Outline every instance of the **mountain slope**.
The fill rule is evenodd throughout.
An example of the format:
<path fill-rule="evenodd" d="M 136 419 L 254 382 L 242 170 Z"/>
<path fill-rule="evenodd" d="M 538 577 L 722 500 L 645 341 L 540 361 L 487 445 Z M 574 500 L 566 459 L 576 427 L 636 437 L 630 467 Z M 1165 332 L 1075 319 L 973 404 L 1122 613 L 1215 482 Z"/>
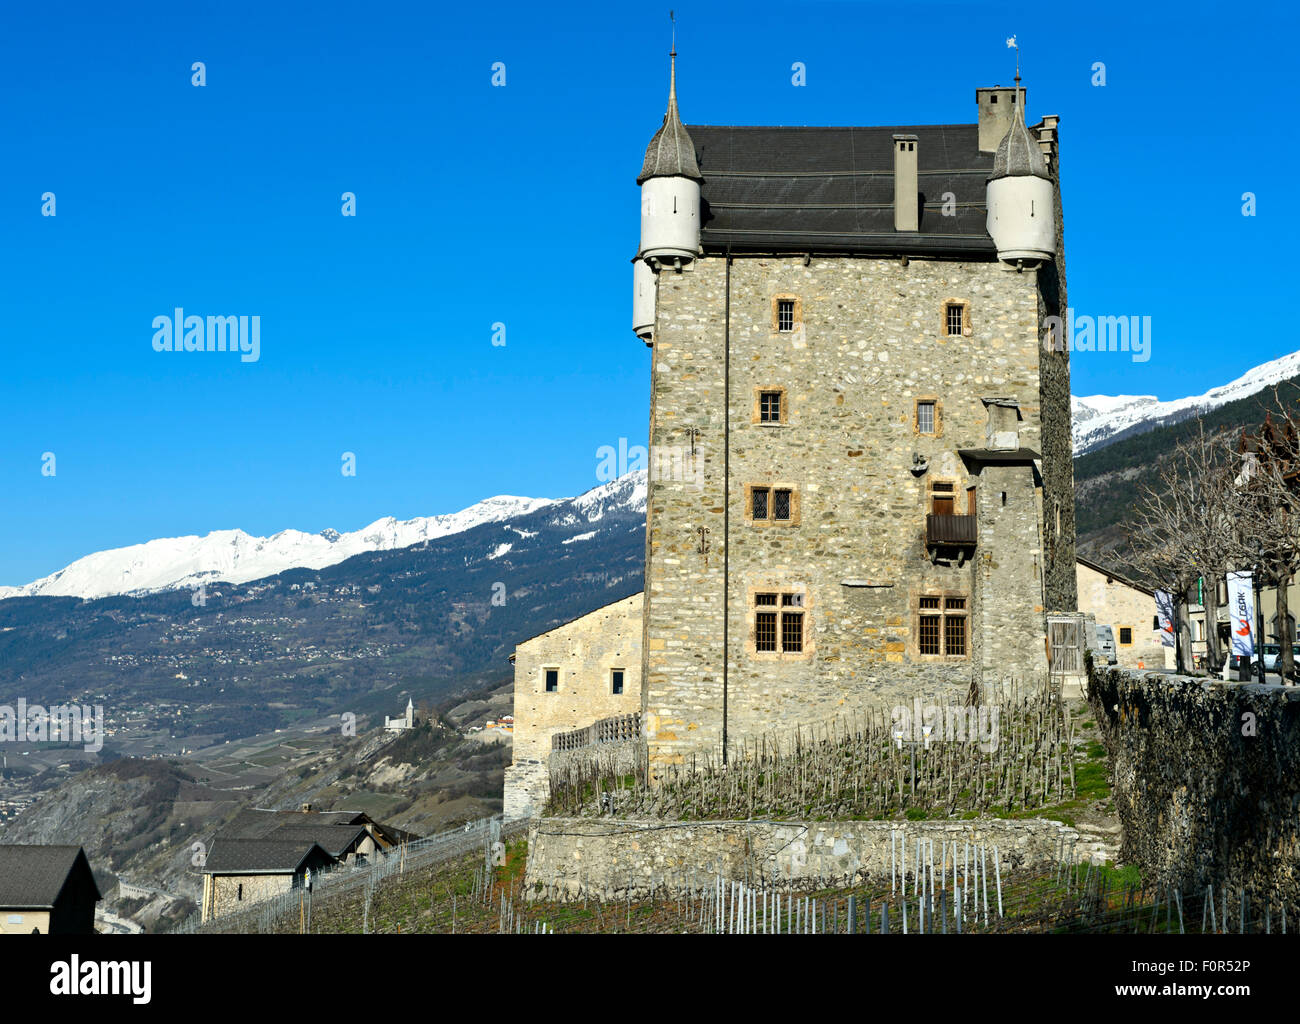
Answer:
<path fill-rule="evenodd" d="M 22 596 L 71 596 L 89 599 L 119 594 L 137 594 L 223 582 L 244 583 L 295 568 L 324 568 L 365 552 L 397 549 L 465 531 L 486 523 L 510 520 L 556 503 L 553 499 L 495 496 L 456 513 L 399 521 L 389 516 L 348 534 L 327 530 L 315 535 L 288 529 L 267 538 L 252 536 L 239 529 L 214 531 L 202 537 L 190 536 L 157 539 L 141 544 L 91 554 L 46 577 L 18 587 L 0 587 L 0 599 Z"/>
<path fill-rule="evenodd" d="M 1076 457 L 1095 451 L 1128 437 L 1212 411 L 1223 406 L 1259 393 L 1280 383 L 1300 376 L 1300 351 L 1260 365 L 1230 383 L 1212 389 L 1201 395 L 1161 402 L 1155 396 L 1101 395 L 1071 398 L 1074 453 Z"/>
<path fill-rule="evenodd" d="M 116 732 L 107 745 L 125 754 L 158 754 L 267 730 L 327 712 L 397 713 L 383 694 L 404 686 L 426 700 L 509 676 L 508 654 L 522 640 L 640 590 L 644 555 L 645 477 L 643 472 L 500 522 L 490 522 L 407 547 L 363 553 L 322 569 L 297 568 L 245 584 L 209 584 L 202 604 L 184 590 L 83 601 L 69 597 L 28 597 L 0 601 L 0 689 L 44 705 L 75 701 L 103 705 Z"/>

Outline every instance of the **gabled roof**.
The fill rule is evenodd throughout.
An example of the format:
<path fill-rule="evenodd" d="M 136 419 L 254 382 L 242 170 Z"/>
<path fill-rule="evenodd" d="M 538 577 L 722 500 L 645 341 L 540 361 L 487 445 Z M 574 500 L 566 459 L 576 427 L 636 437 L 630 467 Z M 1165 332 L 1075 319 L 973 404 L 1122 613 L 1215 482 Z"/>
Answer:
<path fill-rule="evenodd" d="M 340 825 L 353 825 L 362 826 L 372 821 L 364 812 L 336 811 L 299 811 L 246 808 L 239 811 L 231 821 L 219 833 L 220 838 L 244 839 L 267 838 L 285 825 L 306 825 L 314 829 Z"/>
<path fill-rule="evenodd" d="M 864 127 L 757 127 L 689 125 L 703 179 L 702 244 L 706 252 L 853 252 L 887 254 L 939 254 L 994 259 L 997 251 L 986 229 L 986 181 L 992 169 L 993 154 L 979 152 L 978 124 Z M 899 232 L 894 229 L 894 164 L 893 135 L 916 135 L 919 191 L 923 199 L 918 232 Z M 952 195 L 952 217 L 942 214 L 947 193 Z"/>
<path fill-rule="evenodd" d="M 1076 555 L 1077 562 L 1115 581 L 1154 597 L 1154 591 L 1147 587 L 1130 579 L 1114 570 L 1101 565 L 1084 557 Z"/>
<path fill-rule="evenodd" d="M 329 825 L 319 826 L 308 823 L 287 823 L 276 829 L 269 838 L 275 841 L 315 841 L 333 857 L 337 859 L 345 855 L 362 839 L 370 834 L 363 825 Z"/>
<path fill-rule="evenodd" d="M 203 871 L 210 874 L 295 874 L 312 860 L 331 863 L 336 859 L 313 840 L 232 839 L 217 837 L 207 856 Z"/>
<path fill-rule="evenodd" d="M 0 845 L 0 909 L 51 909 L 74 871 L 84 871 L 89 877 L 96 901 L 102 899 L 82 847 L 75 845 Z"/>

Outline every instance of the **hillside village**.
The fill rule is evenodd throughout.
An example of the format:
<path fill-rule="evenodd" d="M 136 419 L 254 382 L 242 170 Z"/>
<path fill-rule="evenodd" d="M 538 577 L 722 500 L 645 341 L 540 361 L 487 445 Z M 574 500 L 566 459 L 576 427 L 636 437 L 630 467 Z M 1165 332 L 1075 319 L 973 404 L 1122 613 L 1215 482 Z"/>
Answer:
<path fill-rule="evenodd" d="M 1141 486 L 1176 479 L 1145 453 L 1193 427 L 1166 408 L 1147 435 L 1116 425 L 1113 446 L 1094 429 L 1076 458 L 1069 347 L 1044 340 L 1043 324 L 1068 309 L 1060 116 L 1035 112 L 1023 84 L 971 86 L 959 123 L 862 127 L 739 127 L 682 120 L 675 49 L 668 60 L 666 109 L 634 176 L 642 196 L 628 359 L 644 356 L 650 385 L 647 465 L 576 499 L 531 501 L 453 533 L 260 578 L 206 582 L 203 604 L 188 589 L 80 598 L 34 592 L 0 602 L 15 675 L 51 683 L 50 700 L 103 707 L 104 756 L 50 735 L 6 747 L 0 782 L 0 933 L 132 932 L 979 931 L 1195 930 L 1223 892 L 1240 893 L 1240 930 L 1272 931 L 1273 915 L 1300 910 L 1294 815 L 1250 815 L 1264 791 L 1282 808 L 1297 798 L 1293 572 L 1262 573 L 1286 553 L 1258 547 L 1254 648 L 1240 653 L 1241 545 L 1213 572 L 1153 561 L 1143 551 Z M 1294 388 L 1190 409 L 1221 432 L 1235 495 L 1278 479 L 1283 492 L 1300 490 Z M 1246 713 L 1268 725 L 1256 743 L 1218 727 Z M 58 665 L 34 647 L 41 638 L 65 644 Z M 68 666 L 94 666 L 73 689 Z M 1280 420 L 1259 415 L 1272 397 Z"/>

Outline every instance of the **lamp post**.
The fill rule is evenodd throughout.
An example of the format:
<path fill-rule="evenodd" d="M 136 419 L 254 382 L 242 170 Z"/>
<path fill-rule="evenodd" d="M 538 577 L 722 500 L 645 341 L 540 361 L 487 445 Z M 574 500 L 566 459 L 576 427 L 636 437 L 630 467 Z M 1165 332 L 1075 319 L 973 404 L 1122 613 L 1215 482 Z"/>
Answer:
<path fill-rule="evenodd" d="M 1263 560 L 1263 545 L 1261 539 L 1255 538 L 1256 561 L 1252 580 L 1254 592 L 1257 628 L 1256 651 L 1258 659 L 1260 678 L 1261 683 L 1266 683 L 1266 667 L 1264 659 L 1264 638 L 1261 594 L 1262 590 Z"/>

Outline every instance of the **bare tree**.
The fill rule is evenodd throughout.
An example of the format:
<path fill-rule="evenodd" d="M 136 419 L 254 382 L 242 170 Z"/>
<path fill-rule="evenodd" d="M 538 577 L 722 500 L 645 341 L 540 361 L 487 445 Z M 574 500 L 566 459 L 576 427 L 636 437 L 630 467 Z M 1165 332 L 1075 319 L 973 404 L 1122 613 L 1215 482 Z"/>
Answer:
<path fill-rule="evenodd" d="M 1242 435 L 1240 447 L 1242 466 L 1238 479 L 1238 506 L 1242 529 L 1246 538 L 1246 559 L 1260 567 L 1263 582 L 1276 586 L 1279 651 L 1279 669 L 1285 679 L 1295 671 L 1292 647 L 1293 640 L 1289 612 L 1288 588 L 1293 577 L 1300 568 L 1300 427 L 1293 413 L 1281 407 L 1279 402 L 1277 420 L 1271 411 L 1257 433 Z"/>
<path fill-rule="evenodd" d="M 1142 486 L 1130 536 L 1137 570 L 1172 593 L 1177 604 L 1198 579 L 1204 578 L 1208 668 L 1216 672 L 1221 665 L 1217 625 L 1217 579 L 1245 559 L 1245 542 L 1239 508 L 1243 497 L 1237 485 L 1241 460 L 1232 436 L 1226 433 L 1207 433 L 1201 424 L 1197 434 L 1179 443 L 1163 461 L 1155 483 Z M 1178 671 L 1184 670 L 1182 645 L 1178 649 Z"/>

